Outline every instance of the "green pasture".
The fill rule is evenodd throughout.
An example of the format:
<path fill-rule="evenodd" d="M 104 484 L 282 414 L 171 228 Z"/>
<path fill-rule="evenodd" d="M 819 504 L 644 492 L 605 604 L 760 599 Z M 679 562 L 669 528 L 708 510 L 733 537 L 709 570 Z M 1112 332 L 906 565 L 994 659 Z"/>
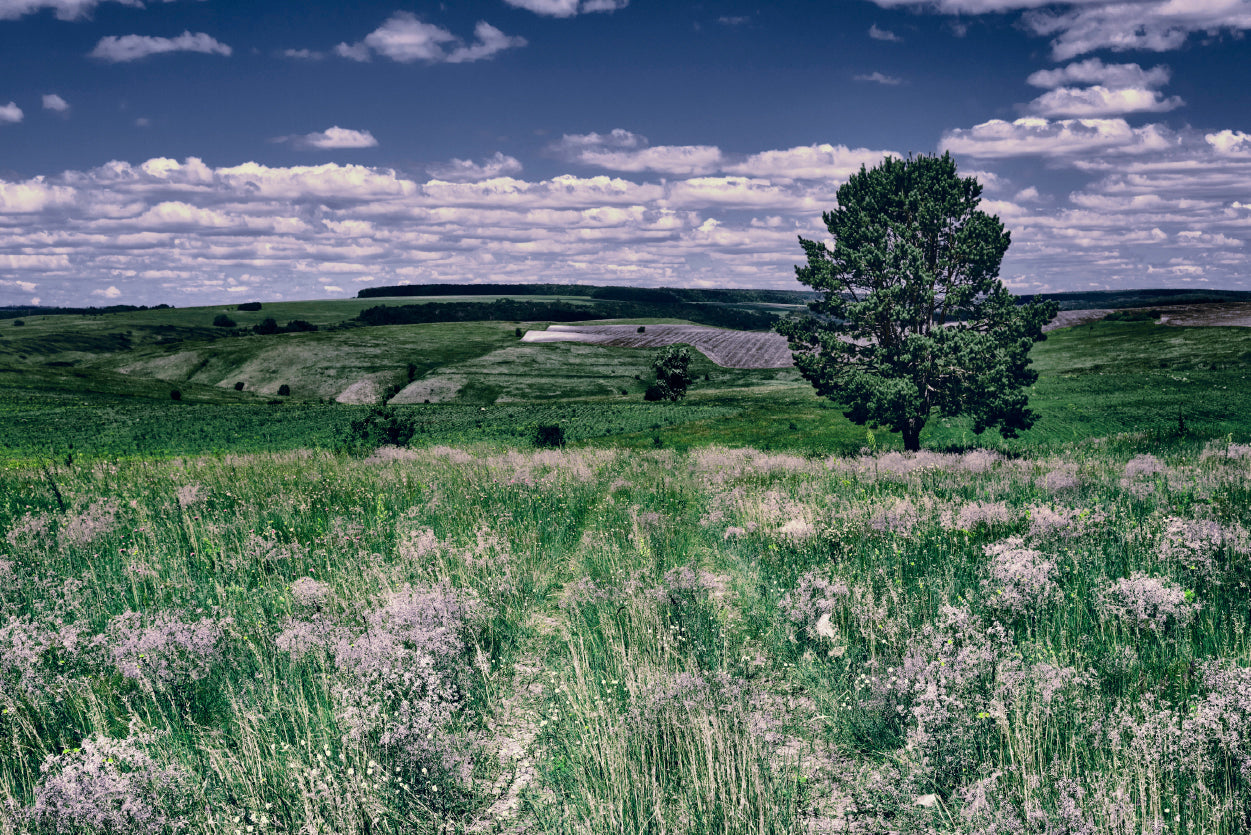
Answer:
<path fill-rule="evenodd" d="M 396 407 L 427 427 L 413 443 L 477 442 L 524 443 L 539 414 L 556 415 L 562 405 L 589 411 L 564 417 L 567 438 L 574 443 L 642 448 L 689 448 L 718 444 L 825 454 L 897 447 L 898 436 L 846 422 L 836 404 L 820 399 L 793 369 L 724 369 L 694 353 L 694 382 L 685 401 L 677 404 L 643 404 L 654 351 L 568 343 L 521 343 L 515 328 L 543 327 L 542 323 L 478 322 L 328 329 L 308 333 L 227 335 L 202 323 L 226 308 L 193 308 L 86 316 L 29 317 L 25 326 L 0 325 L 0 454 L 20 460 L 73 448 L 77 454 L 174 455 L 214 452 L 330 447 L 365 406 L 334 402 L 347 391 L 361 404 L 396 395 Z M 981 444 L 1011 453 L 1103 438 L 1134 437 L 1157 443 L 1189 437 L 1247 437 L 1251 430 L 1251 330 L 1238 328 L 1176 328 L 1149 323 L 1100 322 L 1052 332 L 1031 354 L 1040 376 L 1029 397 L 1040 418 L 1032 430 L 1008 441 L 992 431 L 977 437 L 966 420 L 933 417 L 921 439 L 930 448 L 959 449 Z M 243 325 L 245 316 L 338 322 L 368 301 L 268 303 L 256 313 L 228 312 Z"/>

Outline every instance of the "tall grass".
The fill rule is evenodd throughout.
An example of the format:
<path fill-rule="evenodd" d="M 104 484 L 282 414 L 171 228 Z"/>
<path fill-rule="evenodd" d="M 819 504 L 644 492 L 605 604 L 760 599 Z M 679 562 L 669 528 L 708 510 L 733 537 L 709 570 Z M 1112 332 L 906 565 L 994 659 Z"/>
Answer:
<path fill-rule="evenodd" d="M 1155 449 L 1075 446 L 1059 457 L 1009 459 L 990 452 L 814 458 L 746 450 L 509 452 L 487 447 L 383 451 L 365 460 L 314 452 L 78 463 L 0 472 L 0 832 L 432 832 L 482 831 L 764 833 L 824 830 L 968 832 L 1235 833 L 1251 830 L 1251 676 L 1247 668 L 1251 447 L 1226 442 Z"/>

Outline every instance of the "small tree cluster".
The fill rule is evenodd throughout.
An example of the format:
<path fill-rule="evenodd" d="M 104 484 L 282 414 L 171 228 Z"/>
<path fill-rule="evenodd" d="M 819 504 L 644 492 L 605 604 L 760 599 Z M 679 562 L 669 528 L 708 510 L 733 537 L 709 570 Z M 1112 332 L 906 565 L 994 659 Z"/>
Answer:
<path fill-rule="evenodd" d="M 400 415 L 394 407 L 386 406 L 372 406 L 366 414 L 352 421 L 341 439 L 341 446 L 350 450 L 374 449 L 380 446 L 405 446 L 417 431 L 416 423 L 412 418 Z"/>
<path fill-rule="evenodd" d="M 652 402 L 663 400 L 674 402 L 684 397 L 692 379 L 689 367 L 691 360 L 690 350 L 684 347 L 669 346 L 651 363 L 657 377 L 656 382 L 649 386 L 644 395 L 645 400 Z"/>

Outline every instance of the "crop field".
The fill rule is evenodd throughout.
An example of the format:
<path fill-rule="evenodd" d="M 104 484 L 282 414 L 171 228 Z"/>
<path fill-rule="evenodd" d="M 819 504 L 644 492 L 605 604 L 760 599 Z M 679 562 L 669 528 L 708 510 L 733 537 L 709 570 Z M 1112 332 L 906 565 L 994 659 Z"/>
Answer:
<path fill-rule="evenodd" d="M 639 333 L 639 326 L 622 324 L 603 325 L 552 325 L 542 331 L 529 331 L 522 337 L 525 342 L 550 342 L 573 341 L 628 348 L 653 349 L 682 343 L 691 345 L 717 365 L 730 368 L 786 368 L 794 365 L 786 339 L 778 334 L 736 331 L 691 325 L 653 325 Z"/>

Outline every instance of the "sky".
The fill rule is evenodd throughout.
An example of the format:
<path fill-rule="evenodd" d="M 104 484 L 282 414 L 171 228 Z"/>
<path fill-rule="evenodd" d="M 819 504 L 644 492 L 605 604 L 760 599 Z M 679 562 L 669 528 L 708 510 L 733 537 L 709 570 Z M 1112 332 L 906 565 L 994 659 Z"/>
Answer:
<path fill-rule="evenodd" d="M 364 287 L 417 283 L 530 282 L 797 289 L 798 238 L 825 239 L 821 213 L 834 208 L 839 184 L 888 157 L 951 152 L 962 174 L 983 185 L 982 209 L 1002 219 L 1013 238 L 1000 275 L 1015 293 L 1158 287 L 1251 289 L 1251 0 L 782 0 L 768 3 L 653 0 L 355 0 L 0 0 L 0 304 L 192 306 L 262 300 L 348 298 Z"/>

